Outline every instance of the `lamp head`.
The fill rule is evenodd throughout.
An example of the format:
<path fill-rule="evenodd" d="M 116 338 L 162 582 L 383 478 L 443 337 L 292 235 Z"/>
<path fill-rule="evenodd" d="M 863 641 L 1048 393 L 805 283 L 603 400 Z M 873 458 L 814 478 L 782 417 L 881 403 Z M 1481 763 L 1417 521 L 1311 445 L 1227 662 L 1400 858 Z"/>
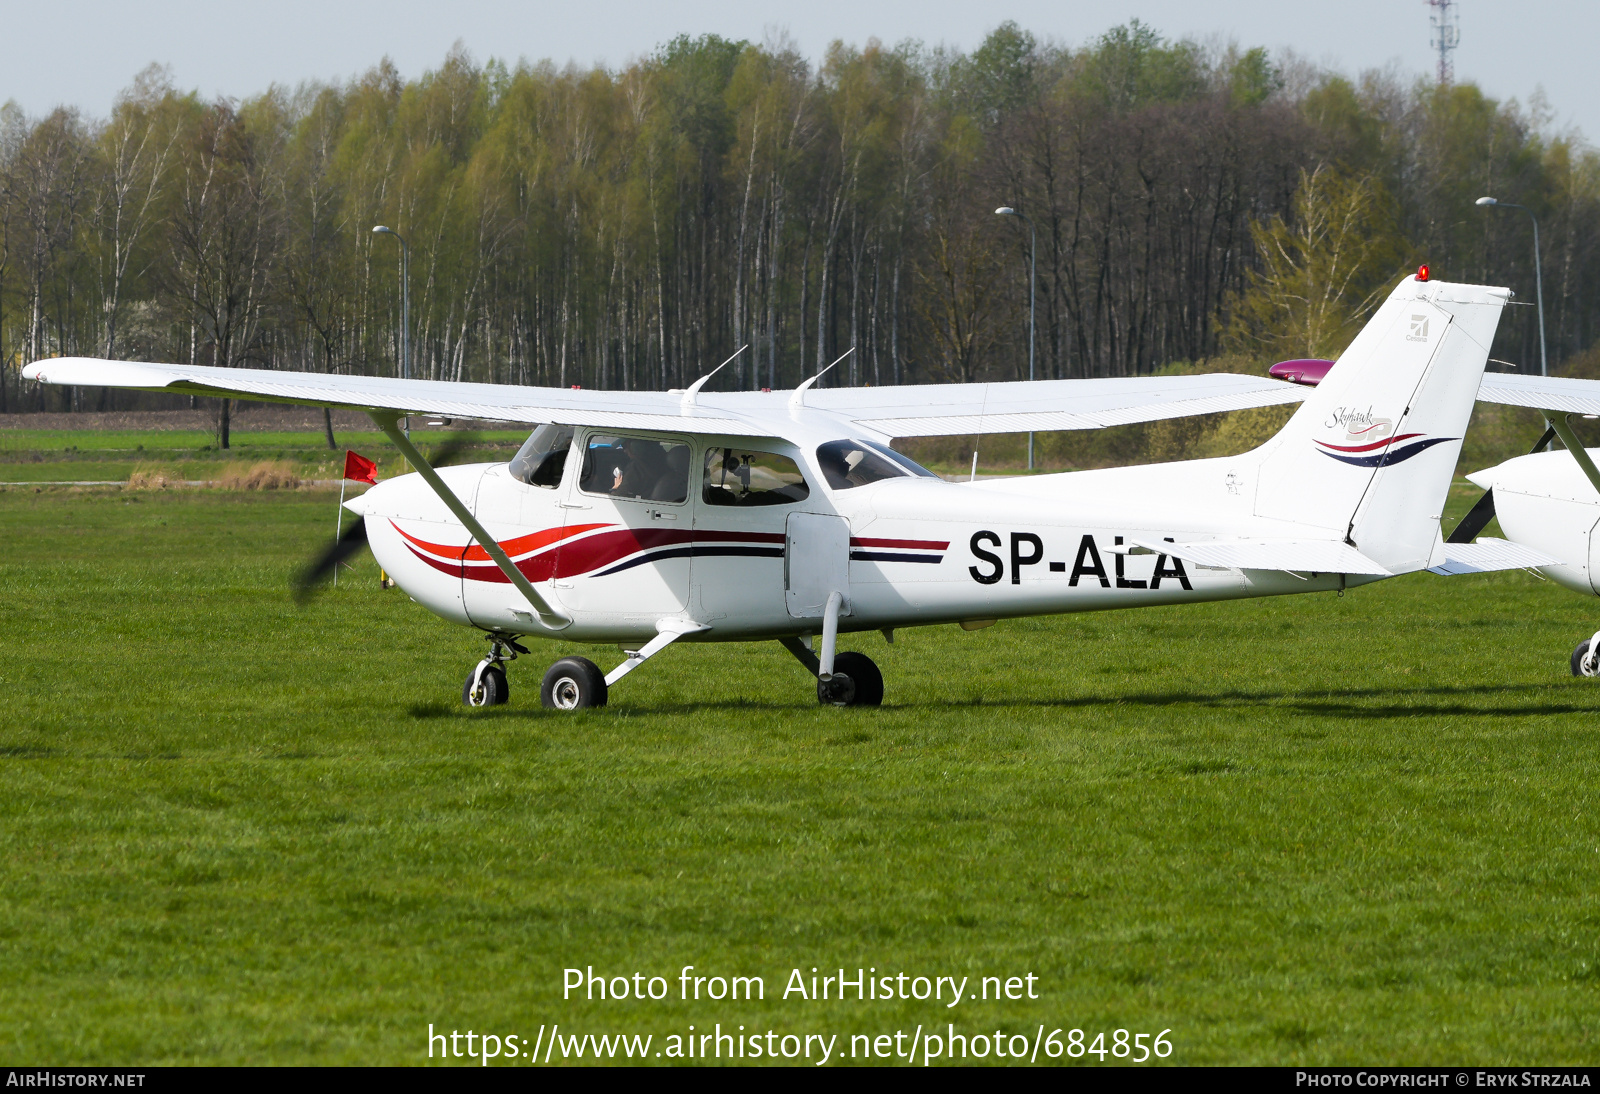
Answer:
<path fill-rule="evenodd" d="M 1496 198 L 1489 196 L 1484 196 L 1476 200 L 1475 204 L 1478 206 L 1494 206 L 1499 204 Z"/>
<path fill-rule="evenodd" d="M 1014 209 L 1010 207 L 1000 207 L 995 210 L 996 215 L 1007 216 L 1014 216 L 1018 215 Z"/>
<path fill-rule="evenodd" d="M 395 234 L 391 228 L 383 225 L 378 225 L 371 230 L 375 234 L 380 233 Z"/>

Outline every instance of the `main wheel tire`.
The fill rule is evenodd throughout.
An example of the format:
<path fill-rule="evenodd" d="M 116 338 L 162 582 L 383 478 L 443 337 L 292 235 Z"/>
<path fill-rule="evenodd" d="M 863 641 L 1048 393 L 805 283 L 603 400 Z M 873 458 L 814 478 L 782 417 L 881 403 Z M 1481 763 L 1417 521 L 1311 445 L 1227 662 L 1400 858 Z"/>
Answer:
<path fill-rule="evenodd" d="M 475 707 L 482 707 L 502 705 L 509 700 L 509 687 L 506 675 L 502 667 L 496 663 L 484 668 L 480 676 L 476 666 L 467 676 L 464 684 L 462 698 L 465 705 Z M 477 685 L 476 692 L 474 688 L 475 677 Z"/>
<path fill-rule="evenodd" d="M 833 680 L 818 683 L 818 697 L 820 703 L 844 706 L 881 706 L 884 693 L 884 684 L 881 671 L 869 657 L 857 652 L 844 652 L 835 656 Z"/>
<path fill-rule="evenodd" d="M 1572 653 L 1570 664 L 1572 676 L 1593 676 L 1597 674 L 1584 672 L 1583 662 L 1589 651 L 1592 638 L 1579 643 Z"/>
<path fill-rule="evenodd" d="M 541 684 L 541 702 L 544 707 L 552 709 L 571 710 L 606 706 L 608 696 L 608 689 L 603 672 L 593 662 L 581 657 L 570 657 L 556 661 L 546 673 Z"/>
<path fill-rule="evenodd" d="M 844 707 L 855 705 L 856 688 L 853 680 L 849 675 L 836 670 L 826 682 L 819 678 L 817 682 L 817 695 L 819 704 Z"/>

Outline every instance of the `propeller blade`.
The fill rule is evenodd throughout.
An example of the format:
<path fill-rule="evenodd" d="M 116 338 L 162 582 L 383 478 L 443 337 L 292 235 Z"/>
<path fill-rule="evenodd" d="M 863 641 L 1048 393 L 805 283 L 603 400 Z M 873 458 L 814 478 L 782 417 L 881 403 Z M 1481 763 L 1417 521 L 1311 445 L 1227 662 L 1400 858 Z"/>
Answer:
<path fill-rule="evenodd" d="M 1482 530 L 1496 515 L 1492 489 L 1485 493 L 1445 540 L 1449 543 L 1471 543 Z"/>
<path fill-rule="evenodd" d="M 449 465 L 460 452 L 477 444 L 480 439 L 475 431 L 454 431 L 427 457 L 430 464 L 436 468 Z"/>
<path fill-rule="evenodd" d="M 364 519 L 357 519 L 348 525 L 337 541 L 297 575 L 293 586 L 295 602 L 305 605 L 332 575 L 338 567 L 368 544 Z M 460 452 L 477 444 L 479 439 L 476 432 L 463 430 L 454 432 L 428 455 L 429 463 L 436 468 L 448 465 Z"/>
<path fill-rule="evenodd" d="M 332 576 L 337 566 L 358 552 L 368 542 L 364 519 L 357 519 L 348 525 L 340 537 L 327 550 L 296 577 L 294 585 L 294 597 L 297 603 L 303 605 L 308 602 L 323 582 Z"/>

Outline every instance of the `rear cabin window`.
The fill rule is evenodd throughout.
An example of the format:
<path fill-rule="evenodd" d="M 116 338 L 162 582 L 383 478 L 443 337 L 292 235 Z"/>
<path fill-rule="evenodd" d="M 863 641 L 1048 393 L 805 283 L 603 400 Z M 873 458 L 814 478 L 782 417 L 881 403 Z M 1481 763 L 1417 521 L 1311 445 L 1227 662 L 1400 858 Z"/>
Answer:
<path fill-rule="evenodd" d="M 797 464 L 788 457 L 774 453 L 733 448 L 711 448 L 706 455 L 702 498 L 707 505 L 743 507 L 792 504 L 809 497 L 809 488 Z"/>
<path fill-rule="evenodd" d="M 687 444 L 646 438 L 614 435 L 591 435 L 586 442 L 580 485 L 585 492 L 622 498 L 655 501 L 677 504 L 687 501 L 689 486 L 690 450 Z"/>
<path fill-rule="evenodd" d="M 820 445 L 816 453 L 819 466 L 829 486 L 836 490 L 848 489 L 888 479 L 913 476 L 916 464 L 895 452 L 892 459 L 874 446 L 862 442 L 841 440 Z M 923 474 L 930 474 L 917 467 Z"/>
<path fill-rule="evenodd" d="M 571 427 L 548 424 L 544 424 L 537 427 L 509 464 L 509 472 L 513 478 L 532 486 L 554 488 L 560 484 L 575 431 Z"/>

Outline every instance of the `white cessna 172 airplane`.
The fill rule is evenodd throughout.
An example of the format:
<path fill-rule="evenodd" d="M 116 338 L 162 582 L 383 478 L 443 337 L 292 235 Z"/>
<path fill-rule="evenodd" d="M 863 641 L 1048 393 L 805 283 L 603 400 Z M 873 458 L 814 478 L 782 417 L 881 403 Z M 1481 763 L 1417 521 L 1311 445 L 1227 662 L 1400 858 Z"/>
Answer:
<path fill-rule="evenodd" d="M 1400 284 L 1317 388 L 1236 375 L 814 390 L 815 376 L 792 392 L 703 393 L 704 377 L 682 393 L 583 391 L 59 358 L 29 364 L 23 375 L 50 384 L 116 387 L 365 409 L 416 469 L 352 500 L 378 562 L 413 599 L 442 617 L 486 632 L 491 652 L 468 674 L 463 697 L 472 706 L 506 701 L 505 667 L 529 636 L 621 645 L 626 659 L 606 674 L 585 657 L 558 660 L 543 678 L 542 703 L 564 709 L 601 706 L 621 678 L 676 641 L 778 640 L 816 676 L 819 701 L 841 705 L 881 703 L 883 676 L 865 654 L 837 651 L 837 634 L 943 623 L 978 629 L 1000 618 L 1334 590 L 1453 562 L 1488 570 L 1535 564 L 1545 556 L 1477 544 L 1445 545 L 1439 518 L 1508 289 L 1431 281 L 1422 273 Z M 893 438 L 1089 428 L 1305 400 L 1281 432 L 1257 450 L 1234 457 L 967 483 L 943 482 L 888 446 Z M 398 425 L 406 413 L 537 424 L 510 463 L 432 468 Z"/>

